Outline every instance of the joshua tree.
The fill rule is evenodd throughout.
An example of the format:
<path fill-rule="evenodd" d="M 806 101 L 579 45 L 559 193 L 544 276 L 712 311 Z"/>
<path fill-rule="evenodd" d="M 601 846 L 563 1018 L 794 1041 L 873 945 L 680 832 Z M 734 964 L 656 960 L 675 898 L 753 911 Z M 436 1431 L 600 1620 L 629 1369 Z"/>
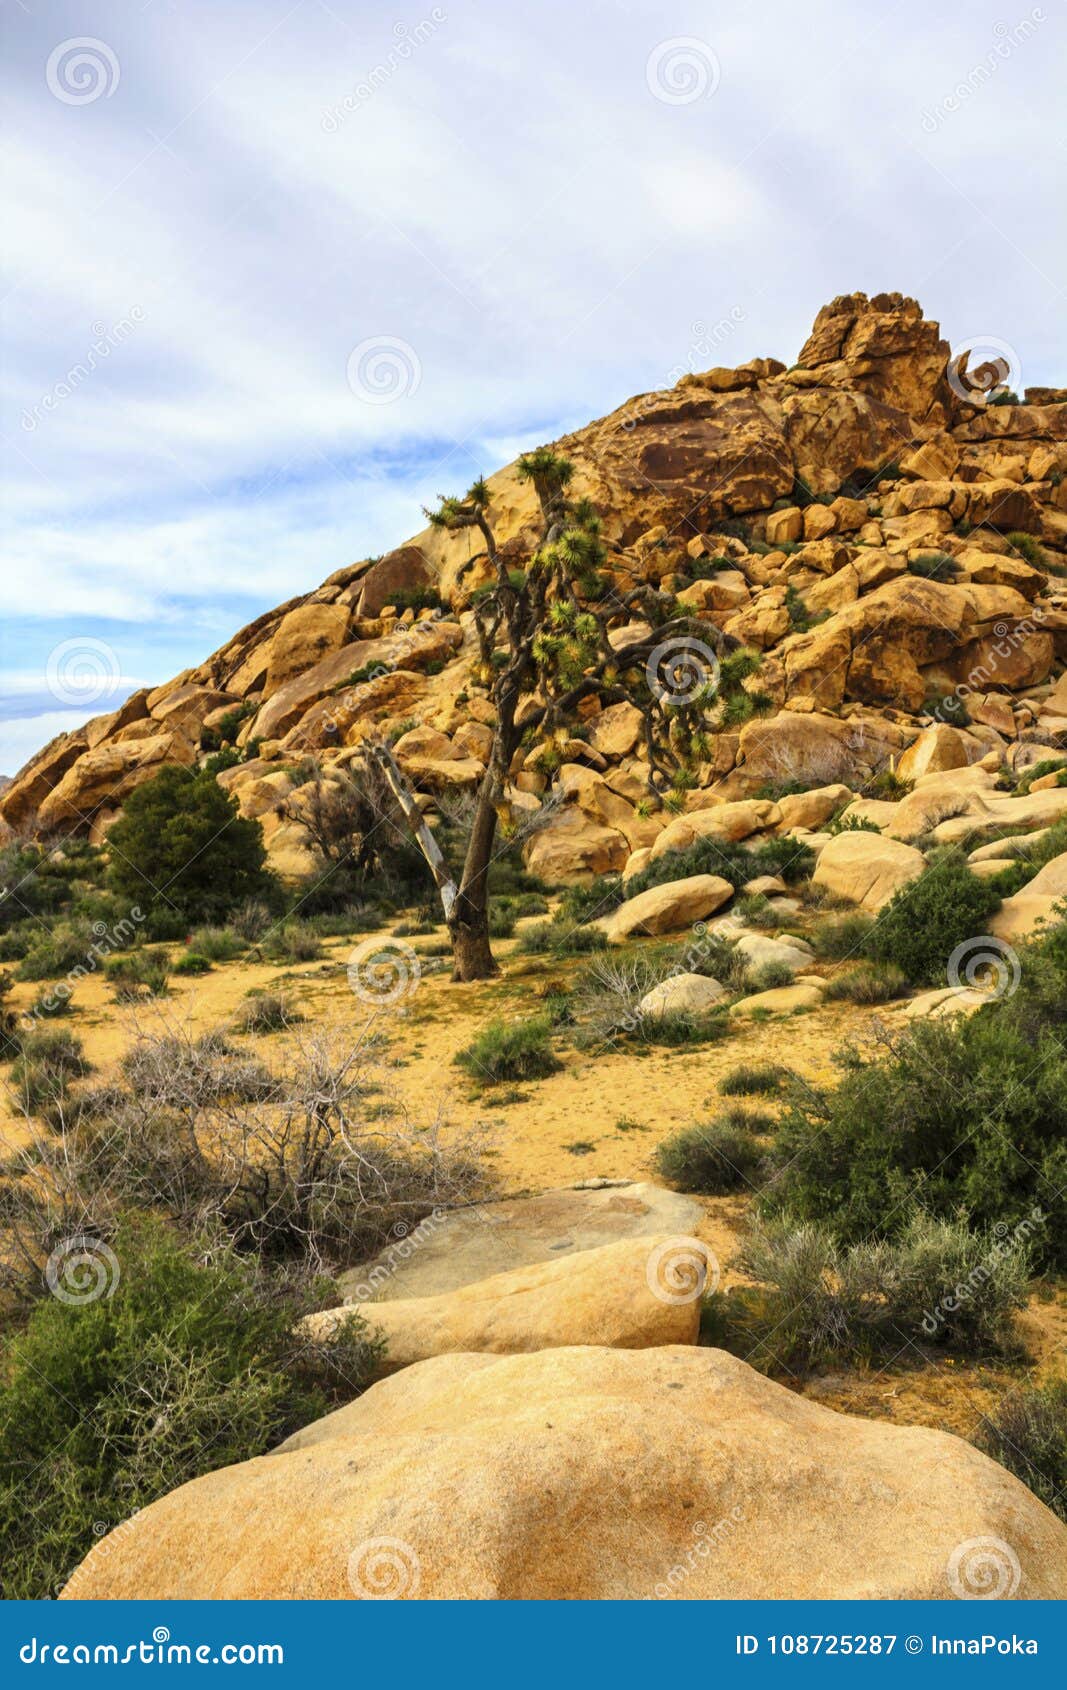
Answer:
<path fill-rule="evenodd" d="M 608 558 L 595 508 L 588 499 L 568 500 L 572 465 L 547 446 L 518 458 L 518 474 L 536 489 L 542 520 L 541 537 L 522 568 L 498 545 L 490 519 L 490 492 L 484 480 L 476 481 L 464 498 L 445 498 L 427 515 L 434 527 L 480 531 L 491 580 L 472 600 L 480 653 L 478 679 L 487 689 L 496 716 L 487 768 L 478 789 L 462 873 L 456 883 L 393 757 L 383 744 L 368 746 L 367 756 L 389 783 L 425 855 L 439 889 L 453 947 L 455 980 L 485 979 L 498 972 L 489 943 L 489 875 L 498 823 L 507 813 L 506 787 L 519 746 L 548 745 L 573 732 L 582 700 L 596 696 L 603 705 L 630 701 L 641 713 L 649 797 L 657 806 L 680 807 L 699 763 L 710 751 L 709 731 L 758 663 L 757 655 L 739 650 L 725 658 L 728 641 L 716 627 L 684 615 L 673 595 L 607 566 Z"/>

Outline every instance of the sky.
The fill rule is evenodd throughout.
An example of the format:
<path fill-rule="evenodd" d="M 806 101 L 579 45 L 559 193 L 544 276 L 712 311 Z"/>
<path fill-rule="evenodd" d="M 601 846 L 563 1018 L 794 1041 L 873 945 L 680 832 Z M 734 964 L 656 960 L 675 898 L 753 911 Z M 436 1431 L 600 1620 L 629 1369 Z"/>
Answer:
<path fill-rule="evenodd" d="M 50 737 L 199 661 L 260 611 L 317 585 L 342 564 L 389 549 L 423 526 L 419 506 L 688 368 L 796 355 L 820 306 L 841 292 L 898 290 L 918 297 L 954 346 L 982 337 L 1010 346 L 1021 385 L 1066 385 L 1063 79 L 1067 25 L 1065 0 L 1032 7 L 1006 0 L 689 4 L 666 0 L 451 0 L 377 5 L 338 0 L 2 0 L 4 130 L 0 774 L 11 774 Z"/>

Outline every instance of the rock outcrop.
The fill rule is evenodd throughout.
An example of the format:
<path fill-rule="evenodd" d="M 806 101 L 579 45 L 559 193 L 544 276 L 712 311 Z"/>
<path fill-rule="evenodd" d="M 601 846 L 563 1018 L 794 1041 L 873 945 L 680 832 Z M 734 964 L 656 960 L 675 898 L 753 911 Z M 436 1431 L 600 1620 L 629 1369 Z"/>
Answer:
<path fill-rule="evenodd" d="M 299 1432 L 271 1454 L 200 1477 L 154 1503 L 94 1547 L 63 1594 L 81 1599 L 643 1599 L 953 1599 L 991 1589 L 978 1578 L 995 1574 L 995 1594 L 1027 1601 L 1067 1596 L 1067 1528 L 1017 1480 L 970 1445 L 946 1433 L 841 1415 L 785 1389 L 723 1351 L 674 1346 L 640 1351 L 579 1347 L 519 1356 L 449 1355 L 420 1363 L 373 1386 L 363 1397 Z"/>

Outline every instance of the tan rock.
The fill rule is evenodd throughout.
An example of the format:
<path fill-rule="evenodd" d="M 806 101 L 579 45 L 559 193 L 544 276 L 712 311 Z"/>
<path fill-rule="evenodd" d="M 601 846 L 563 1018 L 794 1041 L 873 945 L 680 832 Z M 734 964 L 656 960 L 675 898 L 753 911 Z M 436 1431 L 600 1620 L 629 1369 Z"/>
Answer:
<path fill-rule="evenodd" d="M 290 611 L 281 621 L 271 640 L 270 655 L 265 681 L 265 689 L 268 694 L 275 692 L 294 676 L 312 668 L 345 645 L 351 613 L 346 605 L 305 603 Z"/>
<path fill-rule="evenodd" d="M 694 811 L 678 817 L 659 833 L 652 847 L 652 861 L 670 852 L 684 851 L 700 839 L 709 838 L 731 843 L 747 839 L 751 834 L 775 826 L 781 818 L 778 806 L 769 800 L 742 800 Z"/>
<path fill-rule="evenodd" d="M 605 708 L 593 721 L 589 735 L 589 744 L 604 757 L 613 760 L 627 756 L 638 744 L 642 730 L 642 715 L 636 707 L 625 701 Z"/>
<path fill-rule="evenodd" d="M 783 542 L 792 543 L 800 540 L 804 527 L 804 513 L 799 507 L 791 506 L 779 511 L 769 513 L 766 519 L 765 535 L 768 545 L 777 546 Z"/>
<path fill-rule="evenodd" d="M 634 1237 L 540 1264 L 521 1266 L 440 1295 L 344 1306 L 307 1317 L 301 1327 L 315 1342 L 329 1339 L 355 1311 L 383 1334 L 388 1344 L 381 1371 L 392 1372 L 432 1357 L 456 1352 L 518 1354 L 595 1341 L 604 1347 L 636 1349 L 673 1344 L 695 1344 L 699 1328 L 699 1298 L 672 1304 L 655 1295 L 649 1283 L 649 1262 L 669 1239 Z"/>
<path fill-rule="evenodd" d="M 639 1011 L 645 1018 L 654 1019 L 676 1015 L 701 1016 L 727 995 L 725 988 L 715 979 L 690 972 L 682 972 L 669 977 L 652 988 L 640 1001 Z"/>
<path fill-rule="evenodd" d="M 897 764 L 896 773 L 902 781 L 914 781 L 922 776 L 967 766 L 970 761 L 968 739 L 961 731 L 946 724 L 938 723 L 922 731 L 902 755 Z"/>
<path fill-rule="evenodd" d="M 903 843 L 866 832 L 842 832 L 829 840 L 820 853 L 812 881 L 872 913 L 881 909 L 901 887 L 909 884 L 923 872 L 925 860 L 921 852 Z"/>
<path fill-rule="evenodd" d="M 94 1547 L 62 1594 L 66 1599 L 345 1599 L 380 1595 L 422 1599 L 863 1599 L 951 1599 L 971 1591 L 966 1551 L 994 1540 L 1009 1547 L 997 1592 L 1019 1599 L 1062 1599 L 1067 1592 L 1067 1528 L 1015 1478 L 969 1443 L 937 1430 L 841 1415 L 779 1385 L 724 1352 L 689 1345 L 635 1351 L 577 1347 L 519 1356 L 452 1355 L 435 1358 L 379 1382 L 358 1400 L 297 1433 L 273 1453 L 202 1476 L 149 1506 Z"/>
<path fill-rule="evenodd" d="M 701 874 L 655 886 L 628 900 L 599 924 L 606 933 L 609 943 L 616 944 L 636 935 L 654 936 L 682 930 L 716 911 L 734 895 L 732 883 L 715 875 Z"/>
<path fill-rule="evenodd" d="M 594 822 L 575 806 L 568 805 L 544 824 L 523 847 L 525 867 L 552 885 L 573 883 L 592 876 L 622 869 L 630 853 L 628 842 L 619 831 Z"/>
<path fill-rule="evenodd" d="M 799 1012 L 806 1012 L 821 1006 L 824 987 L 813 980 L 808 980 L 755 993 L 734 1003 L 728 1012 L 731 1017 L 745 1018 L 766 1015 L 789 1015 Z"/>
<path fill-rule="evenodd" d="M 788 794 L 777 801 L 781 817 L 779 831 L 785 832 L 797 828 L 816 830 L 829 820 L 851 800 L 852 790 L 841 782 L 822 787 L 816 787 L 804 793 Z"/>
<path fill-rule="evenodd" d="M 38 807 L 37 822 L 43 830 L 77 828 L 88 823 L 94 811 L 102 806 L 116 807 L 137 787 L 153 777 L 165 763 L 174 763 L 190 767 L 196 756 L 192 744 L 183 736 L 160 732 L 136 741 L 104 741 L 91 751 L 86 751 L 67 771 Z"/>

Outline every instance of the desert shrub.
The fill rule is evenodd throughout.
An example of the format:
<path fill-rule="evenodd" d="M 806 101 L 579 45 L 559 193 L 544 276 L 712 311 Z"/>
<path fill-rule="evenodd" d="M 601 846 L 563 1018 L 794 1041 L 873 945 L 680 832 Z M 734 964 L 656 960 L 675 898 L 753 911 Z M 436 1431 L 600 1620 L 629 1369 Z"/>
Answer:
<path fill-rule="evenodd" d="M 488 929 L 491 938 L 508 939 L 513 938 L 517 919 L 513 909 L 505 903 L 494 901 L 490 908 L 488 919 Z"/>
<path fill-rule="evenodd" d="M 356 1316 L 328 1346 L 308 1346 L 295 1329 L 302 1316 L 336 1297 L 328 1283 L 303 1289 L 266 1277 L 254 1264 L 213 1243 L 206 1253 L 182 1245 L 158 1223 L 126 1220 L 111 1241 L 86 1247 L 101 1269 L 104 1293 L 77 1305 L 47 1296 L 4 1349 L 0 1410 L 0 1527 L 5 1543 L 4 1598 L 53 1597 L 97 1539 L 100 1520 L 115 1525 L 198 1474 L 263 1453 L 296 1429 L 360 1392 L 368 1383 L 380 1350 L 366 1325 Z"/>
<path fill-rule="evenodd" d="M 17 970 L 20 980 L 37 981 L 61 976 L 79 969 L 91 969 L 94 965 L 94 945 L 98 944 L 98 938 L 88 923 L 62 921 L 47 930 L 38 930 L 29 941 Z"/>
<path fill-rule="evenodd" d="M 659 1144 L 654 1155 L 654 1165 L 658 1174 L 681 1191 L 709 1195 L 722 1195 L 751 1186 L 759 1170 L 762 1153 L 749 1132 L 719 1121 L 684 1128 Z"/>
<path fill-rule="evenodd" d="M 870 819 L 859 815 L 851 815 L 843 814 L 834 818 L 829 825 L 827 831 L 833 836 L 850 832 L 863 832 L 880 834 L 881 830 L 877 823 Z"/>
<path fill-rule="evenodd" d="M 1034 568 L 1043 571 L 1047 569 L 1048 562 L 1045 552 L 1038 539 L 1033 535 L 1020 531 L 1013 531 L 1006 534 L 1006 541 L 1015 553 Z"/>
<path fill-rule="evenodd" d="M 247 940 L 231 926 L 206 926 L 195 929 L 188 937 L 188 949 L 213 962 L 224 962 L 232 960 L 241 955 L 247 948 Z"/>
<path fill-rule="evenodd" d="M 978 1446 L 1009 1470 L 1062 1519 L 1067 1521 L 1067 1378 L 1054 1378 L 1044 1385 L 1021 1387 L 1008 1393 L 991 1415 L 982 1418 L 976 1440 Z"/>
<path fill-rule="evenodd" d="M 718 1083 L 718 1090 L 723 1096 L 772 1094 L 780 1092 L 789 1076 L 788 1070 L 779 1064 L 765 1062 L 750 1064 L 740 1064 L 722 1077 Z"/>
<path fill-rule="evenodd" d="M 746 980 L 747 988 L 755 993 L 790 986 L 794 979 L 794 970 L 786 963 L 772 960 L 757 965 L 748 971 Z"/>
<path fill-rule="evenodd" d="M 1067 755 L 1061 754 L 1052 757 L 1041 759 L 1026 770 L 1014 789 L 1016 795 L 1024 795 L 1029 793 L 1035 781 L 1053 773 L 1057 774 L 1057 784 L 1061 785 L 1067 783 Z M 1056 824 L 1061 836 L 1063 836 L 1063 822 Z"/>
<path fill-rule="evenodd" d="M 214 966 L 209 958 L 193 950 L 189 950 L 182 953 L 172 965 L 172 973 L 179 975 L 199 976 L 212 971 Z"/>
<path fill-rule="evenodd" d="M 119 1002 L 133 1002 L 141 999 L 165 996 L 168 992 L 171 960 L 168 954 L 141 950 L 125 957 L 114 959 L 106 965 L 105 974 Z"/>
<path fill-rule="evenodd" d="M 652 887 L 697 874 L 714 874 L 729 881 L 738 891 L 749 880 L 765 874 L 778 874 L 789 884 L 808 878 L 815 865 L 815 855 L 811 848 L 801 841 L 784 836 L 765 841 L 749 850 L 741 845 L 708 838 L 700 839 L 684 851 L 666 852 L 626 883 L 626 898 L 631 898 Z"/>
<path fill-rule="evenodd" d="M 965 1213 L 976 1228 L 1035 1226 L 1032 1249 L 1041 1262 L 1067 1264 L 1067 1059 L 1063 1036 L 1067 1026 L 1067 924 L 1060 923 L 1040 942 L 1022 948 L 1018 990 L 970 1016 L 921 1022 L 900 1035 L 890 1035 L 873 1061 L 848 1057 L 835 1088 L 793 1095 L 782 1118 L 773 1153 L 778 1173 L 764 1200 L 765 1211 L 829 1225 L 843 1242 L 896 1235 L 915 1202 L 942 1219 Z"/>
<path fill-rule="evenodd" d="M 263 955 L 273 962 L 284 963 L 299 963 L 316 960 L 323 955 L 321 937 L 309 923 L 296 920 L 290 920 L 270 931 L 261 944 Z"/>
<path fill-rule="evenodd" d="M 219 920 L 249 898 L 266 894 L 273 883 L 265 868 L 265 853 L 259 821 L 239 816 L 236 800 L 229 796 L 211 775 L 170 764 L 129 795 L 108 836 L 111 880 L 115 891 L 141 905 L 177 912 L 185 923 Z"/>
<path fill-rule="evenodd" d="M 946 693 L 934 692 L 924 702 L 922 712 L 932 720 L 947 725 L 963 728 L 970 724 L 971 719 L 961 696 L 957 692 Z"/>
<path fill-rule="evenodd" d="M 839 961 L 863 955 L 874 920 L 866 914 L 855 911 L 821 923 L 812 931 L 811 942 L 817 956 L 823 961 Z"/>
<path fill-rule="evenodd" d="M 84 1054 L 81 1041 L 66 1029 L 42 1028 L 20 1034 L 19 1051 L 10 1071 L 10 1084 L 19 1105 L 29 1114 L 37 1114 L 63 1096 L 71 1082 L 88 1074 L 91 1066 Z"/>
<path fill-rule="evenodd" d="M 867 963 L 827 983 L 824 993 L 826 1001 L 847 1001 L 862 1005 L 875 1005 L 898 999 L 907 994 L 908 984 L 903 972 L 891 964 Z"/>
<path fill-rule="evenodd" d="M 641 1017 L 633 1029 L 633 1035 L 640 1043 L 673 1047 L 709 1043 L 726 1037 L 730 1030 L 725 1012 L 714 1008 L 701 1014 L 680 1011 Z"/>
<path fill-rule="evenodd" d="M 582 955 L 605 949 L 607 945 L 607 937 L 600 928 L 576 926 L 557 919 L 538 923 L 524 930 L 518 937 L 517 950 L 523 954 L 569 956 Z"/>
<path fill-rule="evenodd" d="M 588 885 L 579 885 L 566 888 L 559 904 L 559 919 L 570 924 L 582 924 L 610 914 L 632 893 L 629 884 L 624 888 L 621 877 L 617 874 L 609 874 L 598 878 Z"/>
<path fill-rule="evenodd" d="M 1000 906 L 1000 897 L 989 884 L 973 874 L 961 852 L 946 851 L 928 865 L 918 879 L 898 890 L 872 926 L 865 942 L 866 953 L 872 960 L 897 966 L 913 984 L 945 982 L 950 957 L 958 945 L 988 930 L 989 919 Z"/>
<path fill-rule="evenodd" d="M 860 789 L 860 795 L 865 798 L 887 801 L 897 801 L 908 795 L 913 789 L 913 783 L 898 776 L 893 768 L 887 766 L 880 769 L 866 780 Z"/>
<path fill-rule="evenodd" d="M 949 583 L 954 581 L 959 571 L 959 564 L 951 555 L 941 552 L 918 555 L 909 560 L 907 567 L 909 573 L 919 578 L 939 583 Z"/>
<path fill-rule="evenodd" d="M 1026 1246 L 1004 1246 L 994 1233 L 976 1234 L 960 1219 L 937 1219 L 913 1210 L 899 1238 L 840 1245 L 830 1229 L 812 1223 L 756 1225 L 745 1240 L 738 1258 L 744 1272 L 774 1292 L 758 1313 L 764 1330 L 755 1359 L 804 1370 L 831 1361 L 865 1362 L 912 1345 L 942 1345 L 977 1356 L 1011 1347 L 1013 1315 L 1025 1304 L 1029 1266 Z"/>
<path fill-rule="evenodd" d="M 227 926 L 248 943 L 253 943 L 263 938 L 272 925 L 274 919 L 270 907 L 267 902 L 253 897 L 245 899 L 233 909 L 229 916 Z"/>
<path fill-rule="evenodd" d="M 562 1066 L 551 1047 L 552 1023 L 547 1015 L 538 1015 L 522 1021 L 508 1023 L 500 1019 L 492 1020 L 455 1058 L 456 1063 L 479 1084 L 493 1084 L 499 1081 L 537 1079 L 553 1074 Z"/>
<path fill-rule="evenodd" d="M 235 1030 L 246 1033 L 263 1034 L 279 1030 L 305 1019 L 303 1013 L 288 995 L 278 991 L 260 990 L 249 993 L 245 1002 L 236 1012 L 233 1023 Z"/>

